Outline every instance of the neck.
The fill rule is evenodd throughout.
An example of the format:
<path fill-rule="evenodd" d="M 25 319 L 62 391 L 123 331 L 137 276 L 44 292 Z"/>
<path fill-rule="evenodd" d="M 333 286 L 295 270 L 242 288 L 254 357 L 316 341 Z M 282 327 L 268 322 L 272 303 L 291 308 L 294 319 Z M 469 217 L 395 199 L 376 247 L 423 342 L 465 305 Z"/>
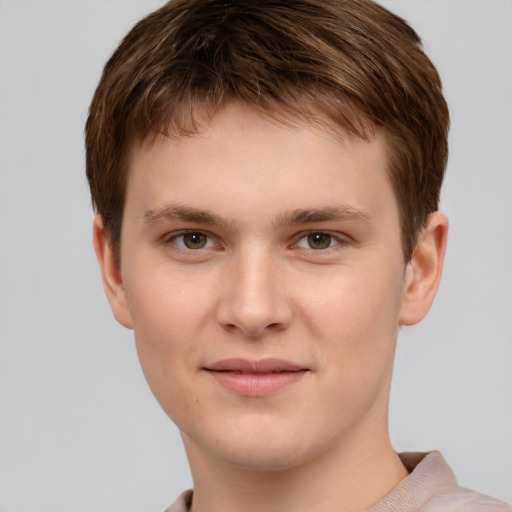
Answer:
<path fill-rule="evenodd" d="M 297 512 L 356 512 L 369 509 L 402 481 L 408 474 L 391 445 L 387 434 L 380 438 L 370 436 L 363 445 L 359 442 L 346 442 L 338 446 L 332 446 L 320 456 L 288 469 L 266 472 L 244 469 L 224 462 L 213 456 L 206 455 L 191 444 L 190 440 L 184 437 L 194 481 L 194 494 L 192 512 L 281 512 L 288 509 Z"/>

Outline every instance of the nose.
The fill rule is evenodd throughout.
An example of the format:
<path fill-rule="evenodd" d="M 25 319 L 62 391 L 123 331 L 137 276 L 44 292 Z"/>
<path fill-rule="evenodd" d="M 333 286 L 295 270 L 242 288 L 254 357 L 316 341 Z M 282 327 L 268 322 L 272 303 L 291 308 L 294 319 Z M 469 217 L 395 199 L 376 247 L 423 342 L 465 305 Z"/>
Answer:
<path fill-rule="evenodd" d="M 261 337 L 270 332 L 275 332 L 285 329 L 290 325 L 293 315 L 290 299 L 286 294 L 285 279 L 285 270 L 267 251 L 254 249 L 242 254 L 228 265 L 221 286 L 221 291 L 216 314 L 219 325 L 227 331 L 240 333 L 248 337 L 255 338 Z"/>

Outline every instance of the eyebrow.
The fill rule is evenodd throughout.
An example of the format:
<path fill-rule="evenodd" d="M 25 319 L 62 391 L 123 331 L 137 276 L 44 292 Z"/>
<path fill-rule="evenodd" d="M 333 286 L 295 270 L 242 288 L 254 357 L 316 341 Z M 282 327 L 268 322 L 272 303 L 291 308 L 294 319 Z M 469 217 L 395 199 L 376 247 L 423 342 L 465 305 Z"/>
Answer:
<path fill-rule="evenodd" d="M 366 212 L 347 205 L 313 209 L 299 209 L 284 213 L 278 216 L 274 223 L 276 227 L 287 227 L 304 224 L 312 224 L 330 221 L 340 221 L 373 225 L 372 217 Z M 230 230 L 233 226 L 233 223 L 227 219 L 210 211 L 179 204 L 172 204 L 144 211 L 142 218 L 145 224 L 151 224 L 162 220 L 169 221 L 173 221 L 178 220 L 197 224 L 212 225 L 218 225 Z"/>
<path fill-rule="evenodd" d="M 226 219 L 208 210 L 204 210 L 178 204 L 174 204 L 152 209 L 146 210 L 142 216 L 144 223 L 151 224 L 161 220 L 172 221 L 179 220 L 197 224 L 214 225 L 218 225 L 227 228 L 231 227 L 232 223 Z"/>
<path fill-rule="evenodd" d="M 276 225 L 282 227 L 304 224 L 317 223 L 329 221 L 340 221 L 358 223 L 362 223 L 372 225 L 373 223 L 372 217 L 366 212 L 347 205 L 340 205 L 342 206 L 329 207 L 317 209 L 298 209 L 281 215 L 277 218 Z"/>

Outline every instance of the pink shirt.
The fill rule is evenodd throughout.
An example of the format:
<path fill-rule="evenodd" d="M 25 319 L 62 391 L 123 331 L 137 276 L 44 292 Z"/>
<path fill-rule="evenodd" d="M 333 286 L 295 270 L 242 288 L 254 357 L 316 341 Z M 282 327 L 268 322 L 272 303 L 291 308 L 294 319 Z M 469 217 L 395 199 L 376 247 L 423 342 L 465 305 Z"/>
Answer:
<path fill-rule="evenodd" d="M 410 473 L 391 493 L 383 498 L 367 512 L 491 512 L 512 512 L 512 506 L 492 498 L 458 486 L 456 479 L 452 471 L 440 453 L 435 451 L 428 453 L 408 453 L 400 454 L 401 460 Z M 192 501 L 192 489 L 180 495 L 174 504 L 164 512 L 188 512 Z"/>

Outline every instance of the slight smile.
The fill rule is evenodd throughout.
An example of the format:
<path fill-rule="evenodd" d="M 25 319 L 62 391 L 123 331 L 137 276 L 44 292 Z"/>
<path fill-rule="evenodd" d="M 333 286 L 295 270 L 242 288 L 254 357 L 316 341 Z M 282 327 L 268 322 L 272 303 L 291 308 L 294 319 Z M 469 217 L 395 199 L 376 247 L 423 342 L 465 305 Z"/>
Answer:
<path fill-rule="evenodd" d="M 256 361 L 252 361 L 244 359 L 225 359 L 209 365 L 203 369 L 215 378 L 217 382 L 230 391 L 248 397 L 262 397 L 276 393 L 284 388 L 301 380 L 310 370 L 288 361 L 277 359 L 267 359 Z"/>

